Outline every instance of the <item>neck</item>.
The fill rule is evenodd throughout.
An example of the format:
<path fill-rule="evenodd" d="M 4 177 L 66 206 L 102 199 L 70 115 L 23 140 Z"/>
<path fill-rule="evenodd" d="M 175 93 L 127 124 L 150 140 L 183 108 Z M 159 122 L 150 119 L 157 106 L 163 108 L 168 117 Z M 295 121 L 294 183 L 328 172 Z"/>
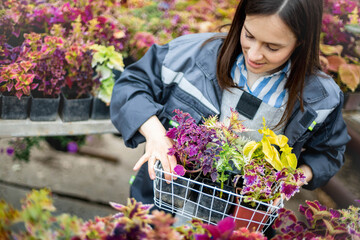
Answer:
<path fill-rule="evenodd" d="M 250 72 L 252 71 L 247 71 L 247 85 L 251 88 L 252 86 L 256 81 L 257 80 L 261 77 L 265 75 L 264 73 L 257 74 Z"/>

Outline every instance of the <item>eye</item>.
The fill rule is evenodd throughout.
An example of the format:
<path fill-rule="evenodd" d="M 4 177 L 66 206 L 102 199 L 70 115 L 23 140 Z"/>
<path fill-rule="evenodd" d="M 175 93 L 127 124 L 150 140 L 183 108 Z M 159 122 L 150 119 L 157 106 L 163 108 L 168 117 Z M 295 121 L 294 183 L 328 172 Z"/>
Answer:
<path fill-rule="evenodd" d="M 245 33 L 245 37 L 249 39 L 253 39 L 254 37 L 253 36 L 246 32 Z"/>
<path fill-rule="evenodd" d="M 267 45 L 267 48 L 271 51 L 275 52 L 279 50 L 278 48 L 271 47 L 271 45 Z"/>

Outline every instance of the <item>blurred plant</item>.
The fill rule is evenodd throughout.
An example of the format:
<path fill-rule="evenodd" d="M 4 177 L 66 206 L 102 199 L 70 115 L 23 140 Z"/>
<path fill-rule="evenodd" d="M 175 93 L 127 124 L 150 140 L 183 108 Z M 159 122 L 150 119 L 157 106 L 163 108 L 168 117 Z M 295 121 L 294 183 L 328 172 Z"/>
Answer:
<path fill-rule="evenodd" d="M 1 239 L 45 239 L 50 240 L 61 239 L 84 240 L 88 239 L 99 240 L 121 240 L 134 239 L 165 240 L 169 239 L 176 240 L 204 240 L 208 239 L 221 240 L 249 239 L 250 240 L 265 240 L 266 238 L 259 232 L 252 232 L 244 228 L 235 230 L 233 219 L 227 218 L 219 222 L 217 226 L 212 226 L 204 224 L 199 220 L 193 219 L 189 225 L 184 225 L 176 227 L 171 227 L 176 220 L 171 214 L 167 214 L 163 212 L 155 211 L 151 214 L 148 213 L 152 205 L 145 205 L 132 199 L 128 199 L 127 205 L 112 203 L 109 204 L 120 212 L 113 216 L 101 217 L 96 217 L 92 220 L 85 221 L 77 217 L 65 213 L 54 215 L 55 209 L 51 195 L 51 192 L 47 189 L 41 189 L 39 190 L 34 190 L 27 195 L 25 199 L 21 201 L 22 205 L 21 210 L 17 210 L 2 200 L 0 200 L 0 235 Z M 16 228 L 18 231 L 12 231 L 13 224 L 24 224 L 26 228 Z"/>
<path fill-rule="evenodd" d="M 100 86 L 95 86 L 92 91 L 94 96 L 98 97 L 100 99 L 108 105 L 110 104 L 111 97 L 113 88 L 115 81 L 115 75 L 114 70 L 122 72 L 124 69 L 123 56 L 118 52 L 116 52 L 114 46 L 107 47 L 102 45 L 90 45 L 90 49 L 94 51 L 92 61 L 92 66 L 95 70 L 97 74 L 93 77 L 100 80 Z"/>
<path fill-rule="evenodd" d="M 18 138 L 12 139 L 8 142 L 8 146 L 6 149 L 6 154 L 11 157 L 15 160 L 28 162 L 30 158 L 31 153 L 31 149 L 34 147 L 40 148 L 40 143 L 43 139 L 43 137 L 26 137 L 22 138 Z M 5 153 L 3 149 L 1 149 L 0 153 Z"/>
<path fill-rule="evenodd" d="M 299 221 L 291 210 L 288 210 L 283 208 L 279 210 L 279 216 L 274 223 L 274 228 L 281 232 L 273 238 L 274 240 L 293 239 L 360 239 L 360 208 L 356 208 L 352 206 L 347 209 L 336 210 L 331 208 L 329 209 L 321 204 L 317 201 L 306 201 L 307 206 L 300 205 L 299 212 L 306 218 L 306 222 Z"/>
<path fill-rule="evenodd" d="M 44 138 L 47 143 L 52 147 L 57 150 L 72 153 L 77 153 L 80 147 L 86 144 L 87 139 L 87 135 L 66 135 L 62 136 L 47 136 Z"/>
<path fill-rule="evenodd" d="M 33 71 L 35 66 L 35 64 L 29 61 L 21 61 L 15 62 L 8 65 L 0 65 L 0 92 L 7 95 L 16 96 L 19 100 L 24 95 L 29 96 L 32 90 L 36 89 L 38 85 L 33 82 L 35 75 Z"/>
<path fill-rule="evenodd" d="M 0 33 L 4 34 L 6 38 L 6 42 L 12 45 L 14 47 L 19 46 L 24 42 L 23 34 L 31 32 L 45 32 L 46 22 L 42 21 L 33 21 L 36 20 L 32 16 L 35 10 L 43 4 L 42 1 L 33 1 L 25 0 L 21 1 L 13 0 L 3 0 L 0 4 Z"/>
<path fill-rule="evenodd" d="M 320 46 L 320 50 L 322 54 L 321 58 L 324 71 L 333 74 L 338 84 L 342 89 L 344 91 L 350 90 L 353 92 L 357 89 L 360 83 L 360 12 L 360 1 L 344 0 L 325 0 L 322 30 L 322 43 Z"/>
<path fill-rule="evenodd" d="M 65 54 L 65 59 L 67 63 L 66 66 L 67 74 L 65 78 L 65 82 L 67 87 L 72 90 L 66 93 L 66 97 L 72 99 L 84 98 L 87 94 L 91 93 L 92 88 L 94 84 L 93 81 L 93 73 L 91 64 L 92 60 L 92 52 L 87 48 L 89 47 L 85 45 L 73 44 L 68 50 Z"/>
<path fill-rule="evenodd" d="M 48 137 L 50 136 L 44 137 L 29 137 L 15 138 L 8 141 L 8 145 L 5 150 L 4 148 L 0 149 L 0 154 L 6 154 L 11 157 L 15 160 L 29 162 L 31 154 L 31 150 L 35 147 L 37 148 L 41 148 L 41 142 L 45 141 L 56 150 L 63 151 L 71 153 L 77 153 L 80 147 L 86 144 L 87 136 L 85 135 L 78 135 L 76 136 L 60 136 Z"/>
<path fill-rule="evenodd" d="M 146 32 L 136 32 L 134 36 L 130 41 L 130 52 L 131 56 L 135 57 L 135 59 L 140 59 L 147 51 L 153 44 L 157 44 L 159 42 L 158 41 L 152 33 Z"/>
<path fill-rule="evenodd" d="M 10 239 L 11 234 L 11 230 L 10 225 L 11 227 L 12 223 L 16 222 L 19 217 L 19 211 L 15 209 L 4 201 L 5 200 L 0 199 L 0 239 Z"/>
<path fill-rule="evenodd" d="M 202 227 L 206 229 L 206 233 L 202 234 L 196 234 L 195 237 L 196 240 L 239 240 L 243 239 L 250 240 L 265 240 L 267 239 L 262 233 L 254 231 L 249 230 L 245 228 L 243 228 L 235 229 L 235 224 L 232 218 L 228 217 L 218 222 L 216 226 L 212 225 L 210 225 L 202 224 Z"/>
<path fill-rule="evenodd" d="M 33 33 L 28 34 L 24 34 L 25 38 L 24 45 L 24 50 L 22 54 L 25 59 L 28 59 L 36 64 L 34 71 L 36 73 L 35 80 L 39 85 L 36 92 L 39 93 L 40 97 L 49 97 L 53 98 L 58 97 L 61 91 L 61 88 L 65 86 L 65 73 L 66 75 L 65 66 L 65 58 L 64 41 L 62 38 L 51 36 L 45 36 L 43 37 L 39 34 Z"/>

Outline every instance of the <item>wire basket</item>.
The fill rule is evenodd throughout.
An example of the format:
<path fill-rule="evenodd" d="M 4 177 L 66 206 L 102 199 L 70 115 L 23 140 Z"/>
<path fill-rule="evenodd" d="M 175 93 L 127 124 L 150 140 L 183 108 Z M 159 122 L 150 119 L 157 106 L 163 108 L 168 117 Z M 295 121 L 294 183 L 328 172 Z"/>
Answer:
<path fill-rule="evenodd" d="M 250 229 L 264 232 L 278 216 L 277 210 L 283 206 L 282 198 L 276 205 L 272 202 L 266 203 L 254 200 L 256 207 L 251 207 L 244 203 L 244 196 L 236 192 L 234 187 L 230 187 L 222 189 L 210 181 L 209 182 L 191 179 L 166 172 L 162 168 L 159 160 L 155 165 L 156 178 L 153 182 L 154 188 L 154 202 L 157 207 L 164 210 L 184 217 L 189 220 L 196 218 L 201 220 L 206 223 L 215 224 L 219 221 L 227 217 L 233 218 L 235 222 L 236 228 L 243 227 Z M 171 182 L 165 180 L 164 174 L 171 175 Z"/>

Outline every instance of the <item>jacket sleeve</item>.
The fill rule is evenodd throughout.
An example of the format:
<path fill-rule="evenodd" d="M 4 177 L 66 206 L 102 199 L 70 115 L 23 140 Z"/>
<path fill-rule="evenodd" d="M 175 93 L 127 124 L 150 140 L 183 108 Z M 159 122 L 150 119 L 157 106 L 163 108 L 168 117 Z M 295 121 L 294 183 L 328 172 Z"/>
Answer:
<path fill-rule="evenodd" d="M 350 140 L 350 136 L 348 135 L 346 126 L 342 116 L 343 94 L 344 93 L 340 92 L 340 103 L 330 114 L 319 129 L 304 145 L 304 150 L 300 155 L 299 164 L 304 163 L 308 165 L 312 170 L 313 174 L 313 178 L 308 185 L 304 185 L 304 188 L 312 190 L 326 184 L 339 170 L 344 163 L 344 154 L 347 142 Z"/>
<path fill-rule="evenodd" d="M 140 60 L 128 66 L 116 81 L 113 90 L 110 106 L 110 117 L 112 122 L 122 135 L 126 146 L 133 148 L 137 147 L 138 144 L 144 142 L 145 138 L 138 132 L 139 127 L 148 119 L 152 116 L 157 115 L 162 111 L 163 107 L 164 106 L 159 103 L 161 98 L 163 86 L 161 78 L 161 70 L 164 58 L 168 51 L 168 45 L 158 46 L 160 45 L 153 45 Z"/>

